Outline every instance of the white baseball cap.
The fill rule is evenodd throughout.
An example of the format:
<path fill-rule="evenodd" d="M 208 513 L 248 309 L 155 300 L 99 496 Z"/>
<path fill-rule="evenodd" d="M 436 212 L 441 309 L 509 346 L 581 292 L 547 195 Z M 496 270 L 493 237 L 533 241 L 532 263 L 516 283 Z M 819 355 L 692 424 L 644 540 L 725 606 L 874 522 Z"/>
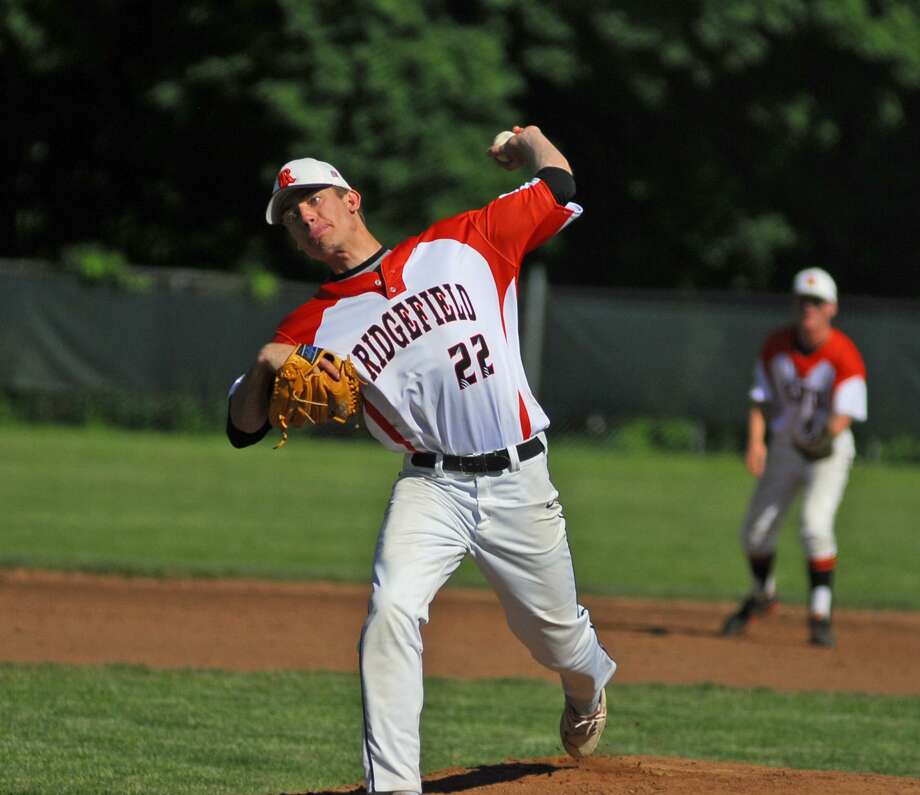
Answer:
<path fill-rule="evenodd" d="M 350 186 L 335 167 L 328 163 L 311 158 L 303 158 L 288 162 L 279 170 L 274 183 L 272 195 L 266 210 L 266 220 L 268 224 L 275 224 L 279 223 L 278 210 L 282 197 L 290 190 L 296 188 L 317 188 L 335 186 L 350 190 Z"/>
<path fill-rule="evenodd" d="M 794 278 L 793 291 L 795 295 L 810 296 L 832 303 L 837 303 L 837 287 L 829 273 L 819 268 L 811 268 L 800 271 Z"/>

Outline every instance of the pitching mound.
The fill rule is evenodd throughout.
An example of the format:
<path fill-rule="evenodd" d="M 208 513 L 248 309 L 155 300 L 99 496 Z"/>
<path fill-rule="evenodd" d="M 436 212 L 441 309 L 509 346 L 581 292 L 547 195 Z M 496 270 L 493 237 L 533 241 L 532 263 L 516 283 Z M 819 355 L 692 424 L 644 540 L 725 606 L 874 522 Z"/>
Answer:
<path fill-rule="evenodd" d="M 625 756 L 590 759 L 577 763 L 564 757 L 517 761 L 468 769 L 445 770 L 424 779 L 424 793 L 464 793 L 472 795 L 606 795 L 616 793 L 635 795 L 666 793 L 670 795 L 761 795 L 793 792 L 799 795 L 901 795 L 920 792 L 920 782 L 899 777 L 781 769 L 734 763 L 720 763 L 659 757 Z M 365 795 L 363 786 L 303 794 L 308 795 Z"/>

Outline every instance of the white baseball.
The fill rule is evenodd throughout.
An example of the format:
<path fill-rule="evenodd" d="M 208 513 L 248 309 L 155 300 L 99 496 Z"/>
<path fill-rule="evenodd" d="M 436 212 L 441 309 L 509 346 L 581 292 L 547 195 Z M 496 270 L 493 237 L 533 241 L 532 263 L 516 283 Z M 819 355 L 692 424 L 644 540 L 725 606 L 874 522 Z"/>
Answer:
<path fill-rule="evenodd" d="M 493 138 L 493 147 L 502 147 L 508 140 L 514 136 L 513 132 L 506 130 L 500 132 Z M 500 152 L 499 154 L 495 155 L 495 159 L 502 163 L 506 163 L 510 162 L 510 158 Z"/>

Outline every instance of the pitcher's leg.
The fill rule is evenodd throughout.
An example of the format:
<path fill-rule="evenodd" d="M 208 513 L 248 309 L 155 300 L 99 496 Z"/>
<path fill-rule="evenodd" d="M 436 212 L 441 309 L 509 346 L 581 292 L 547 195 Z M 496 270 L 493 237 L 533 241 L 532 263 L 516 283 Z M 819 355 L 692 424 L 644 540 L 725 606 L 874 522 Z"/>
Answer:
<path fill-rule="evenodd" d="M 572 559 L 566 536 L 563 512 L 542 458 L 532 463 L 527 461 L 519 471 L 505 474 L 493 484 L 494 500 L 479 492 L 483 518 L 474 537 L 472 553 L 478 565 L 495 590 L 504 608 L 510 629 L 527 647 L 536 661 L 559 673 L 566 696 L 579 712 L 588 713 L 597 705 L 602 689 L 615 673 L 616 665 L 600 642 L 587 610 L 578 603 Z M 507 497 L 512 491 L 517 495 L 513 500 Z"/>
<path fill-rule="evenodd" d="M 428 621 L 428 607 L 437 592 L 465 556 L 466 547 L 454 520 L 455 513 L 443 487 L 424 477 L 402 477 L 397 483 L 381 530 L 375 557 L 372 593 L 360 643 L 360 671 L 364 709 L 364 731 L 363 754 L 368 792 L 421 791 L 419 723 L 423 700 L 421 624 Z"/>
<path fill-rule="evenodd" d="M 536 661 L 559 674 L 567 698 L 583 713 L 591 712 L 596 705 L 602 689 L 613 676 L 617 666 L 602 645 L 593 626 L 587 609 L 578 604 L 568 545 L 564 542 L 544 556 L 541 571 L 546 580 L 532 577 L 526 566 L 518 566 L 514 560 L 502 559 L 500 553 L 479 551 L 477 561 L 502 602 L 510 629 L 522 641 Z"/>

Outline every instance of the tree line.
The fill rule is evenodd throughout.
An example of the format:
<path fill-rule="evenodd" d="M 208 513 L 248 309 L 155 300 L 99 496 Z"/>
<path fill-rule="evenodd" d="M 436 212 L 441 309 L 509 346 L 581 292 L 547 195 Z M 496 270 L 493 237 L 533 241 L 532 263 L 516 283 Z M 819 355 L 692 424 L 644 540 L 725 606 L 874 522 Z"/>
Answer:
<path fill-rule="evenodd" d="M 572 161 L 585 216 L 541 254 L 557 283 L 630 287 L 720 288 L 786 291 L 793 271 L 813 264 L 828 268 L 846 293 L 916 297 L 920 290 L 916 237 L 920 93 L 920 4 L 915 0 L 445 0 L 163 0 L 156 4 L 94 0 L 69 5 L 40 0 L 0 0 L 0 82 L 8 115 L 0 133 L 0 256 L 59 260 L 68 247 L 95 242 L 144 265 L 269 270 L 284 276 L 316 279 L 322 271 L 304 261 L 262 217 L 275 170 L 288 159 L 309 155 L 332 161 L 364 196 L 368 220 L 380 238 L 391 244 L 440 217 L 482 204 L 521 180 L 494 167 L 483 155 L 495 132 L 517 123 L 538 123 Z"/>

